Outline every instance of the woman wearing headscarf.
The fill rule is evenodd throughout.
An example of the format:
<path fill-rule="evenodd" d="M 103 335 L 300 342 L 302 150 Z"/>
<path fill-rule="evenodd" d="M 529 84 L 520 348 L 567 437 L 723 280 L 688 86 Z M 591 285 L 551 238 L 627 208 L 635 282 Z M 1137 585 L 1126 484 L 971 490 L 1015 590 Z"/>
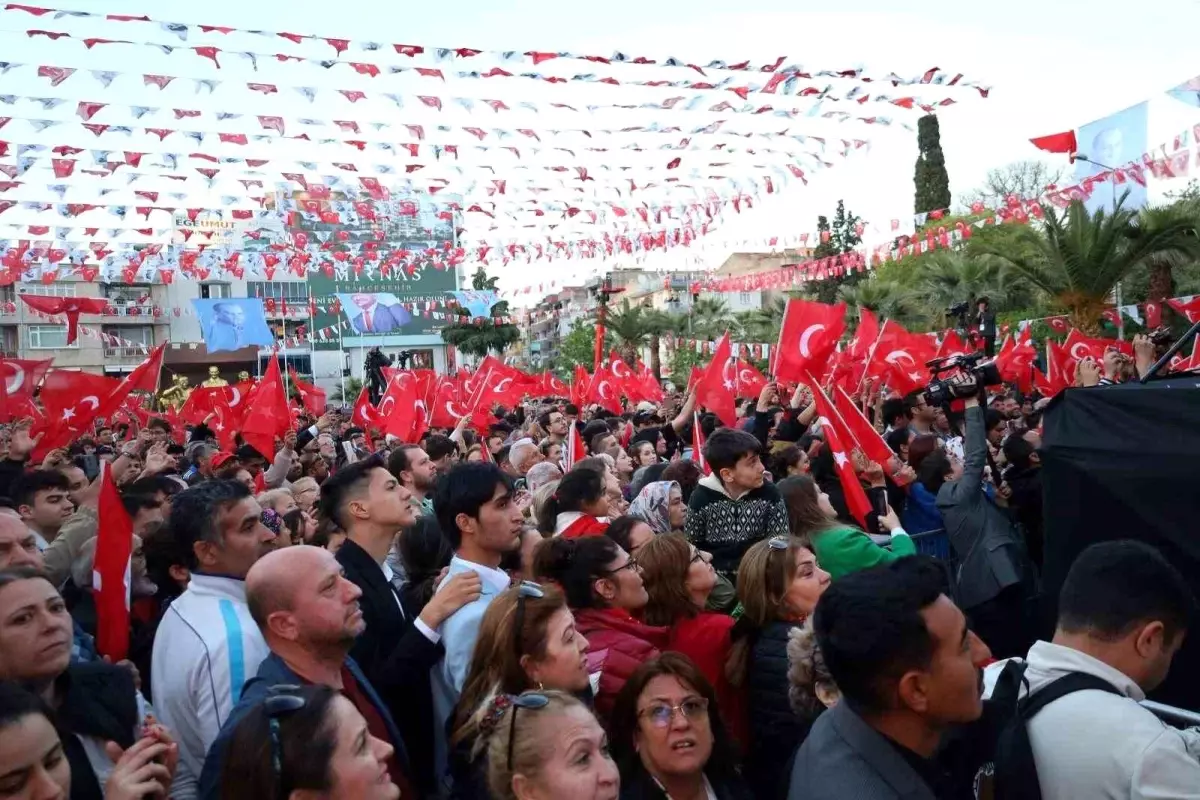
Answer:
<path fill-rule="evenodd" d="M 628 509 L 628 515 L 638 518 L 647 523 L 655 534 L 660 534 L 683 530 L 688 507 L 684 504 L 681 486 L 676 481 L 659 481 L 645 485 Z"/>

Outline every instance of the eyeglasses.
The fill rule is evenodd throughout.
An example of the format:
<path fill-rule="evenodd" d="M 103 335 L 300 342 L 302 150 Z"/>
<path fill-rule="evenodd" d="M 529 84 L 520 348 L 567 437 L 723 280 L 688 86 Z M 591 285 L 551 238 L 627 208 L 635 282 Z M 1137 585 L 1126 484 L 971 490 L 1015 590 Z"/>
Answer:
<path fill-rule="evenodd" d="M 544 591 L 539 584 L 529 581 L 523 581 L 518 587 L 518 596 L 516 606 L 514 630 L 513 631 L 514 648 L 519 659 L 522 654 L 521 649 L 521 634 L 525 620 L 525 604 L 526 598 L 541 599 L 545 597 Z"/>
<path fill-rule="evenodd" d="M 660 729 L 669 727 L 678 713 L 688 720 L 693 720 L 707 713 L 709 703 L 706 698 L 692 697 L 675 706 L 664 703 L 655 704 L 639 711 L 638 716 L 647 718 L 652 726 Z"/>
<path fill-rule="evenodd" d="M 268 718 L 271 744 L 272 765 L 277 781 L 282 779 L 282 748 L 280 740 L 280 726 L 279 719 L 304 708 L 306 704 L 306 699 L 298 694 L 302 687 L 295 685 L 279 685 L 272 688 L 264 701 L 264 710 Z"/>
<path fill-rule="evenodd" d="M 535 710 L 545 708 L 549 703 L 549 699 L 546 695 L 535 692 L 526 692 L 511 698 L 512 709 L 510 719 L 509 741 L 507 751 L 507 769 L 511 774 L 513 767 L 513 756 L 515 736 L 515 721 L 518 709 Z"/>
<path fill-rule="evenodd" d="M 787 550 L 790 545 L 789 538 L 782 536 L 776 536 L 768 540 L 768 547 L 772 550 Z"/>
<path fill-rule="evenodd" d="M 703 560 L 704 556 L 703 552 L 697 549 L 688 564 L 697 562 Z"/>
<path fill-rule="evenodd" d="M 627 563 L 615 569 L 609 570 L 605 570 L 603 574 L 611 575 L 615 575 L 620 572 L 627 569 L 633 571 L 638 569 L 638 562 L 636 558 L 632 556 L 630 556 Z"/>

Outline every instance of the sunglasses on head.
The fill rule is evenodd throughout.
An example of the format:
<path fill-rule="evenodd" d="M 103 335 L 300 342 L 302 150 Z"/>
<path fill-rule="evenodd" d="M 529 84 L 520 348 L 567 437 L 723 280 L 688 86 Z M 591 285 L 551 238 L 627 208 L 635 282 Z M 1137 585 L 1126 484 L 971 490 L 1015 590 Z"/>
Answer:
<path fill-rule="evenodd" d="M 507 751 L 507 769 L 511 773 L 513 766 L 513 755 L 515 736 L 515 720 L 519 709 L 538 710 L 546 707 L 549 703 L 549 698 L 544 694 L 537 692 L 526 692 L 510 698 L 512 707 L 510 718 L 509 741 Z"/>
<path fill-rule="evenodd" d="M 277 780 L 282 779 L 282 749 L 280 739 L 280 719 L 306 707 L 306 699 L 298 694 L 302 687 L 295 685 L 279 685 L 272 687 L 264 701 L 264 710 L 268 718 L 271 746 L 272 766 Z"/>
<path fill-rule="evenodd" d="M 521 655 L 521 634 L 525 620 L 525 610 L 526 598 L 541 599 L 545 597 L 545 593 L 539 584 L 529 581 L 523 581 L 518 587 L 518 594 L 516 606 L 514 630 L 513 632 L 514 646 L 518 659 Z"/>
<path fill-rule="evenodd" d="M 768 547 L 772 550 L 787 550 L 790 545 L 789 538 L 782 536 L 776 536 L 768 540 Z"/>

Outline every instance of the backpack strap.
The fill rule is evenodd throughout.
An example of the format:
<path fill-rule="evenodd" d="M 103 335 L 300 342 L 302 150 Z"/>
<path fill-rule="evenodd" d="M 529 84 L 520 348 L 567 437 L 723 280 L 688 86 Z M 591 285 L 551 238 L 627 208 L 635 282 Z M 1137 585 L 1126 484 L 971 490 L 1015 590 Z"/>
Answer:
<path fill-rule="evenodd" d="M 995 747 L 993 789 L 994 800 L 1042 800 L 1038 775 L 1027 728 L 1029 720 L 1047 706 L 1067 695 L 1083 690 L 1099 690 L 1114 694 L 1121 694 L 1111 683 L 1091 675 L 1080 673 L 1070 673 L 1053 681 L 1010 706 L 1012 713 L 1000 733 Z M 1011 661 L 1002 672 L 992 696 L 1011 703 L 1021 684 L 1026 682 L 1024 678 L 1025 664 Z"/>

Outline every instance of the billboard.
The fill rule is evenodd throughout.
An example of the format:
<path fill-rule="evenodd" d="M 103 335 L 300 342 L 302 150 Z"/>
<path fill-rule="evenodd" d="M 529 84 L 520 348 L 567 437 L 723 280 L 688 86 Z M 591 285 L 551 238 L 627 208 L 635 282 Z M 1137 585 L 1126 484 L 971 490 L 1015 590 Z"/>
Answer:
<path fill-rule="evenodd" d="M 1148 150 L 1148 103 L 1144 102 L 1078 128 L 1077 139 L 1080 152 L 1091 161 L 1076 161 L 1075 178 L 1077 182 L 1112 168 L 1119 169 L 1133 162 L 1142 163 L 1142 157 Z M 1132 180 L 1109 180 L 1095 184 L 1092 195 L 1084 202 L 1091 213 L 1100 208 L 1112 210 L 1114 199 L 1129 191 L 1123 207 L 1136 210 L 1144 207 L 1147 201 L 1147 188 Z"/>
<path fill-rule="evenodd" d="M 308 272 L 308 290 L 318 302 L 318 312 L 312 324 L 315 331 L 347 321 L 343 336 L 413 336 L 439 333 L 446 321 L 418 311 L 407 311 L 400 305 L 435 301 L 441 305 L 458 286 L 455 268 L 448 266 L 438 269 L 424 253 L 432 249 L 442 254 L 455 245 L 455 228 L 459 217 L 451 205 L 462 202 L 460 197 L 409 193 L 333 191 L 327 187 L 312 186 L 280 196 L 278 203 L 290 238 L 302 233 L 310 244 L 332 253 L 345 252 L 344 260 L 335 261 L 332 277 L 323 271 Z M 380 273 L 379 264 L 397 254 L 412 268 L 392 270 L 386 277 Z M 367 298 L 374 298 L 370 306 L 386 310 L 379 325 L 374 323 L 375 315 L 360 316 Z M 314 349 L 338 350 L 338 341 L 313 341 Z M 353 328 L 356 316 L 363 324 Z M 433 259 L 445 266 L 446 258 Z M 362 256 L 358 269 L 353 263 Z"/>

